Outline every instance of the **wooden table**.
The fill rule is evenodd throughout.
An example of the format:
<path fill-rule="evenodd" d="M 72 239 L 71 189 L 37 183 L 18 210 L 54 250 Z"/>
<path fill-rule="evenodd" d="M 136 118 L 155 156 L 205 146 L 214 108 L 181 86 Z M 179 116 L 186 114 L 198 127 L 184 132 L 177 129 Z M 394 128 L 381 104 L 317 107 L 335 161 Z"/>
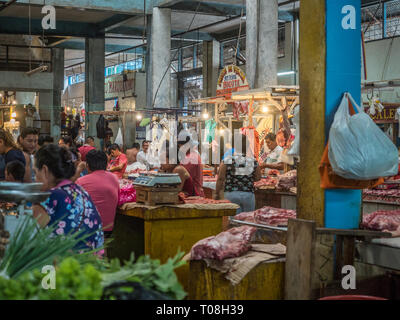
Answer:
<path fill-rule="evenodd" d="M 276 208 L 296 210 L 297 195 L 293 193 L 289 192 L 280 192 L 273 189 L 256 189 L 255 194 L 256 206 L 256 210 L 266 206 L 270 206 Z"/>
<path fill-rule="evenodd" d="M 114 240 L 109 250 L 109 256 L 112 258 L 116 257 L 122 260 L 128 260 L 132 252 L 134 253 L 136 258 L 144 254 L 149 255 L 154 259 L 159 259 L 162 263 L 166 262 L 168 258 L 175 256 L 179 249 L 187 253 L 196 242 L 207 237 L 220 233 L 222 229 L 223 217 L 235 215 L 238 206 L 232 203 L 226 204 L 218 204 L 196 205 L 189 204 L 179 205 L 149 206 L 133 203 L 125 205 L 117 211 L 113 233 Z M 178 278 L 182 285 L 187 289 L 189 266 L 187 265 L 176 270 Z"/>
<path fill-rule="evenodd" d="M 281 258 L 261 263 L 254 268 L 235 286 L 228 280 L 224 276 L 221 272 L 208 267 L 204 261 L 190 261 L 190 283 L 188 297 L 191 300 L 282 300 L 284 297 L 284 288 L 285 258 Z"/>

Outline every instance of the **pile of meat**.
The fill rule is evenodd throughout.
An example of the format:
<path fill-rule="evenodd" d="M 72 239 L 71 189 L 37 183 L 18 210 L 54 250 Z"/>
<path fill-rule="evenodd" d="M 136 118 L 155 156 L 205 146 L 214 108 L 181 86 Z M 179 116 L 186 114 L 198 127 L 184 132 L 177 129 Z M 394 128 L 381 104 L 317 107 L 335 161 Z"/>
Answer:
<path fill-rule="evenodd" d="M 228 258 L 238 257 L 249 251 L 251 248 L 251 240 L 256 231 L 256 228 L 245 226 L 240 226 L 242 227 L 233 228 L 221 233 L 216 236 L 212 236 L 197 242 L 191 249 L 191 259 L 193 260 L 212 259 L 221 261 Z"/>
<path fill-rule="evenodd" d="M 363 200 L 378 201 L 383 201 L 393 203 L 400 204 L 400 189 L 377 190 L 372 189 L 372 190 L 368 189 L 364 189 L 363 192 Z"/>
<path fill-rule="evenodd" d="M 252 212 L 248 212 L 237 214 L 239 215 L 234 216 L 234 219 L 244 221 L 255 223 L 263 224 L 273 226 L 286 226 L 289 218 L 296 218 L 296 211 L 292 210 L 269 207 L 267 206 Z"/>
<path fill-rule="evenodd" d="M 369 214 L 363 216 L 363 220 L 362 225 L 363 227 L 368 229 L 381 231 L 385 230 L 394 231 L 400 226 L 400 210 L 387 211 L 383 210 L 379 210 Z"/>
<path fill-rule="evenodd" d="M 260 189 L 265 189 L 276 188 L 276 186 L 278 182 L 277 178 L 274 178 L 270 176 L 267 177 L 262 179 L 254 183 L 255 188 Z"/>
<path fill-rule="evenodd" d="M 297 170 L 293 170 L 279 176 L 278 179 L 277 189 L 279 190 L 286 191 L 290 191 L 290 189 L 297 186 Z"/>
<path fill-rule="evenodd" d="M 136 190 L 133 185 L 131 180 L 126 179 L 121 179 L 119 182 L 120 185 L 118 202 L 118 206 L 122 206 L 123 204 L 128 203 L 136 202 Z"/>
<path fill-rule="evenodd" d="M 228 203 L 232 203 L 228 200 L 217 200 L 195 196 L 188 197 L 185 193 L 181 192 L 180 192 L 178 196 L 181 203 L 190 204 L 215 204 Z"/>

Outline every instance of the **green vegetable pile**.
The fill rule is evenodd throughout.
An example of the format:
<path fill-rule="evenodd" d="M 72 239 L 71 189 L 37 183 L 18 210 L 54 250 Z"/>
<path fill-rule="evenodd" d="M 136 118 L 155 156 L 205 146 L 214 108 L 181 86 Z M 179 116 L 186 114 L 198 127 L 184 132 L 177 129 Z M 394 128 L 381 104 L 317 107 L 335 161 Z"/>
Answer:
<path fill-rule="evenodd" d="M 7 279 L 0 277 L 0 299 L 5 300 L 24 300 L 28 299 L 35 300 L 91 300 L 100 299 L 103 289 L 101 285 L 102 274 L 91 265 L 87 265 L 82 268 L 79 262 L 73 258 L 66 258 L 56 269 L 56 287 L 54 290 L 50 289 L 43 289 L 42 285 L 42 281 L 45 275 L 38 270 L 26 273 L 16 279 Z"/>
<path fill-rule="evenodd" d="M 165 264 L 161 264 L 159 260 L 153 260 L 148 256 L 140 256 L 135 263 L 133 255 L 130 260 L 121 265 L 118 259 L 108 260 L 99 258 L 91 252 L 80 254 L 73 249 L 76 244 L 83 239 L 80 235 L 73 235 L 49 237 L 52 232 L 51 227 L 43 230 L 37 230 L 35 223 L 28 219 L 17 230 L 8 247 L 5 256 L 0 262 L 0 300 L 97 300 L 102 298 L 104 289 L 119 283 L 136 283 L 150 292 L 155 292 L 171 299 L 183 299 L 186 295 L 173 270 L 185 264 L 182 260 L 184 253 L 180 252 L 173 258 L 168 259 Z M 54 265 L 56 273 L 55 289 L 45 289 L 41 286 L 47 273 L 41 273 L 41 268 L 46 265 Z"/>
<path fill-rule="evenodd" d="M 106 287 L 116 282 L 123 281 L 128 281 L 139 282 L 144 287 L 148 289 L 160 292 L 174 299 L 180 300 L 184 298 L 186 294 L 178 280 L 174 271 L 177 267 L 178 268 L 186 263 L 181 260 L 184 254 L 183 252 L 179 252 L 174 258 L 169 258 L 165 264 L 161 264 L 159 260 L 153 260 L 148 256 L 143 256 L 139 257 L 136 263 L 132 263 L 135 258 L 131 257 L 130 261 L 126 262 L 124 266 L 121 266 L 118 259 L 114 259 L 112 262 L 107 264 L 106 272 L 103 275 L 103 286 Z"/>

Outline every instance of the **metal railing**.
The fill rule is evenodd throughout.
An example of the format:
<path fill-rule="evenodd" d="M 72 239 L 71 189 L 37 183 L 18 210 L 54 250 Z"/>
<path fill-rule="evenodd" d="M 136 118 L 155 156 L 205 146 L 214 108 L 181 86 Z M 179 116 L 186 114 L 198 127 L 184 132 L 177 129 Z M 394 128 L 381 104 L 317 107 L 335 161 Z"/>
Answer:
<path fill-rule="evenodd" d="M 378 4 L 367 6 L 362 8 L 362 30 L 364 34 L 365 41 L 381 40 L 382 39 L 400 36 L 400 0 L 393 0 L 391 1 L 383 1 Z"/>
<path fill-rule="evenodd" d="M 47 72 L 51 72 L 52 62 L 52 48 L 45 48 L 37 46 L 12 45 L 6 44 L 0 44 L 0 67 L 2 70 L 19 71 L 28 71 L 41 65 L 46 65 L 48 68 Z M 37 58 L 38 55 L 41 58 Z"/>

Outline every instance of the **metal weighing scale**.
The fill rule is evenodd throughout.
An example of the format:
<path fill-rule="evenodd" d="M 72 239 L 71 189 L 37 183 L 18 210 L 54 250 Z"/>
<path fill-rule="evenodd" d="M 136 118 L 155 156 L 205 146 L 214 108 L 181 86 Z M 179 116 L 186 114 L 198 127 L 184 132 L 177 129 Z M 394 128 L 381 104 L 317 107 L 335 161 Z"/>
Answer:
<path fill-rule="evenodd" d="M 0 219 L 4 219 L 4 228 L 7 232 L 0 233 L 0 243 L 6 243 L 8 237 L 14 233 L 23 216 L 26 215 L 33 215 L 32 204 L 36 203 L 40 203 L 46 200 L 50 196 L 50 192 L 41 192 L 42 183 L 22 183 L 0 182 L 0 202 L 4 202 L 0 206 Z"/>
<path fill-rule="evenodd" d="M 135 185 L 145 187 L 159 188 L 170 187 L 176 187 L 180 185 L 181 184 L 181 180 L 178 174 L 158 173 L 160 174 L 141 174 L 137 177 L 133 183 Z"/>
<path fill-rule="evenodd" d="M 133 184 L 136 190 L 136 203 L 142 203 L 153 206 L 160 204 L 175 204 L 179 203 L 179 199 L 178 195 L 180 191 L 181 180 L 178 174 L 169 174 L 160 173 L 156 174 L 140 174 L 140 176 L 136 178 Z"/>

